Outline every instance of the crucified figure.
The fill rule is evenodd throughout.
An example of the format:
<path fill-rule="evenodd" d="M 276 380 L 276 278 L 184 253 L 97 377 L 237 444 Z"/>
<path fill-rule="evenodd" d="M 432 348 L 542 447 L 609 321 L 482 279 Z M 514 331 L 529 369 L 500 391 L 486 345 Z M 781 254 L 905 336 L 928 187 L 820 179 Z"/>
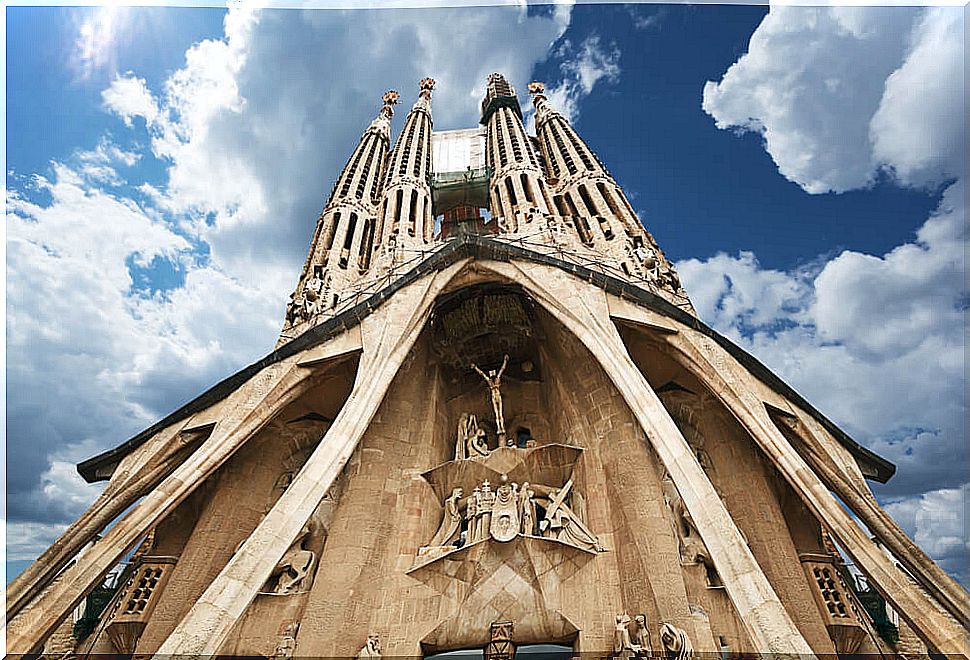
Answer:
<path fill-rule="evenodd" d="M 491 401 L 496 419 L 496 428 L 500 446 L 504 443 L 506 435 L 504 423 L 503 406 L 500 389 L 501 383 L 501 378 L 507 366 L 509 357 L 506 353 L 501 367 L 498 371 L 490 370 L 487 375 L 473 362 L 471 366 L 485 381 L 488 387 Z"/>

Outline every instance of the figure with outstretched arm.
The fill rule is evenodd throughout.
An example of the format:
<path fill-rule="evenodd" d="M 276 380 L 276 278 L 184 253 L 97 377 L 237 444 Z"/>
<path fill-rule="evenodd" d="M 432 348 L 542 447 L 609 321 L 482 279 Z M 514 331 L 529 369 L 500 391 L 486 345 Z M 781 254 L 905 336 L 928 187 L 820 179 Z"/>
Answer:
<path fill-rule="evenodd" d="M 470 365 L 485 381 L 489 389 L 489 393 L 493 409 L 496 419 L 496 426 L 499 443 L 501 445 L 505 444 L 506 434 L 504 423 L 503 404 L 500 390 L 501 382 L 501 378 L 508 365 L 509 357 L 506 353 L 501 367 L 498 371 L 490 370 L 487 375 L 474 363 Z"/>

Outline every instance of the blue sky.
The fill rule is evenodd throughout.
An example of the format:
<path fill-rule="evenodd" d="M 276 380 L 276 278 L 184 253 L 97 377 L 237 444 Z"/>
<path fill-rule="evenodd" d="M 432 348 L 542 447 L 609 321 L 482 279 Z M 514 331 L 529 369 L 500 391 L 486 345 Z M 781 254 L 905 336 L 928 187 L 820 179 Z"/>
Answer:
<path fill-rule="evenodd" d="M 388 88 L 399 89 L 407 108 L 424 74 L 438 79 L 433 105 L 437 130 L 473 126 L 486 73 L 502 70 L 525 98 L 525 83 L 538 78 L 622 185 L 647 226 L 677 265 L 703 319 L 762 359 L 853 436 L 899 465 L 899 475 L 875 492 L 917 542 L 966 583 L 969 578 L 963 508 L 968 492 L 964 444 L 965 187 L 962 9 L 800 8 L 688 5 L 581 5 L 555 7 L 233 13 L 218 9 L 7 8 L 7 472 L 8 570 L 19 572 L 99 491 L 74 475 L 72 464 L 118 443 L 271 348 L 317 216 L 333 180 Z M 460 48 L 442 25 L 464 36 Z"/>

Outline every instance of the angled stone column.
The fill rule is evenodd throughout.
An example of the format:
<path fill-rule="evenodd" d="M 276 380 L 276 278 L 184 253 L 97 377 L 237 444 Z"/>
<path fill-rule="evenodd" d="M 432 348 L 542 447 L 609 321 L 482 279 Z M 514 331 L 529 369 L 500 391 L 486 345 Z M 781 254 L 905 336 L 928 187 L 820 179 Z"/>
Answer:
<path fill-rule="evenodd" d="M 436 297 L 450 278 L 464 266 L 464 260 L 439 273 L 430 275 L 397 293 L 394 298 L 362 321 L 361 328 L 363 351 L 354 386 L 350 396 L 324 437 L 284 493 L 156 653 L 155 660 L 166 660 L 173 656 L 212 656 L 217 654 L 235 624 L 246 610 L 280 559 L 296 538 L 349 459 L 371 421 L 400 367 L 424 326 Z"/>
<path fill-rule="evenodd" d="M 869 538 L 842 507 L 832 493 L 792 446 L 770 418 L 758 393 L 767 388 L 710 338 L 687 328 L 677 334 L 668 336 L 667 341 L 678 350 L 678 356 L 732 413 L 756 442 L 813 513 L 829 530 L 845 551 L 904 619 L 940 653 L 970 656 L 970 637 L 964 627 L 948 616 L 942 616 L 935 603 L 921 590 L 916 587 Z"/>
<path fill-rule="evenodd" d="M 813 652 L 778 598 L 741 534 L 687 442 L 655 393 L 631 359 L 610 316 L 606 296 L 602 291 L 554 268 L 530 264 L 486 262 L 489 269 L 523 285 L 534 298 L 588 348 L 622 395 L 670 475 L 708 550 L 738 616 L 756 647 L 763 652 L 802 658 L 813 657 Z"/>
<path fill-rule="evenodd" d="M 178 436 L 188 419 L 159 431 L 154 437 L 122 460 L 108 484 L 93 504 L 59 536 L 57 540 L 8 586 L 6 611 L 9 622 L 34 598 L 38 596 L 71 559 L 75 556 L 109 524 L 172 471 L 185 456 L 195 448 L 178 442 Z"/>
<path fill-rule="evenodd" d="M 803 457 L 831 490 L 852 510 L 875 537 L 915 576 L 919 578 L 920 584 L 936 598 L 944 608 L 964 626 L 970 626 L 970 595 L 923 552 L 879 505 L 864 482 L 860 483 L 838 469 L 838 463 L 830 453 L 833 441 L 815 420 L 805 415 L 799 415 L 801 425 L 794 432 L 802 437 L 804 448 Z"/>
<path fill-rule="evenodd" d="M 224 414 L 205 443 L 205 449 L 192 454 L 136 505 L 94 545 L 50 588 L 38 595 L 7 627 L 7 651 L 13 653 L 29 653 L 39 647 L 50 633 L 138 540 L 177 506 L 283 407 L 309 389 L 314 381 L 315 370 L 298 366 L 297 358 L 293 357 L 264 368 L 231 395 Z"/>

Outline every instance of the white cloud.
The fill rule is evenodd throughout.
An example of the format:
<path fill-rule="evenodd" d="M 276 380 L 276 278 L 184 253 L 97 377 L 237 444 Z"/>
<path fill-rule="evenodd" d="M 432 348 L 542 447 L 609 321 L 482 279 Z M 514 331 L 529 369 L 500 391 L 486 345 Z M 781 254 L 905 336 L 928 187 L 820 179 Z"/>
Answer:
<path fill-rule="evenodd" d="M 892 73 L 886 81 L 883 97 L 870 125 L 874 162 L 890 166 L 902 181 L 910 185 L 937 184 L 949 177 L 962 176 L 964 172 L 966 120 L 964 10 L 950 8 L 934 8 L 926 11 L 916 25 L 911 38 L 914 44 L 901 67 Z"/>
<path fill-rule="evenodd" d="M 919 15 L 916 9 L 875 7 L 806 8 L 773 6 L 750 39 L 748 52 L 729 68 L 720 82 L 708 82 L 703 89 L 703 109 L 715 119 L 718 127 L 758 132 L 764 136 L 765 147 L 783 175 L 812 193 L 847 190 L 870 184 L 879 164 L 874 161 L 870 140 L 870 122 L 883 97 L 887 77 L 902 64 L 909 34 Z"/>
<path fill-rule="evenodd" d="M 617 83 L 621 69 L 619 65 L 620 52 L 614 43 L 604 48 L 599 36 L 594 34 L 586 37 L 577 49 L 569 40 L 565 40 L 557 50 L 556 56 L 561 59 L 560 69 L 562 77 L 559 83 L 547 89 L 546 94 L 551 104 L 573 123 L 578 117 L 578 108 L 580 101 L 591 93 L 596 84 L 602 81 L 609 83 Z"/>
<path fill-rule="evenodd" d="M 970 499 L 970 483 L 961 487 L 929 491 L 919 497 L 889 503 L 885 507 L 890 514 L 917 543 L 932 556 L 938 558 L 944 568 L 957 575 L 966 583 L 970 578 L 968 559 L 970 555 L 970 536 L 966 527 L 967 504 Z"/>
<path fill-rule="evenodd" d="M 677 265 L 701 317 L 745 347 L 860 441 L 898 465 L 897 475 L 885 486 L 875 488 L 889 510 L 924 549 L 961 580 L 968 581 L 963 507 L 968 493 L 965 432 L 965 315 L 968 299 L 965 276 L 967 246 L 962 9 L 812 8 L 773 8 L 750 39 L 749 52 L 732 65 L 719 83 L 707 82 L 702 106 L 721 127 L 760 132 L 781 173 L 810 192 L 842 191 L 868 185 L 882 168 L 894 174 L 900 184 L 923 187 L 949 181 L 938 207 L 919 227 L 913 239 L 881 256 L 847 251 L 794 272 L 764 270 L 752 254 L 687 260 Z"/>
<path fill-rule="evenodd" d="M 105 108 L 113 112 L 122 118 L 125 124 L 130 127 L 134 117 L 141 117 L 149 124 L 153 124 L 159 112 L 156 100 L 147 87 L 145 80 L 132 75 L 124 76 L 116 76 L 109 87 L 102 91 L 101 95 Z"/>
<path fill-rule="evenodd" d="M 114 71 L 117 67 L 117 57 L 119 48 L 132 40 L 132 30 L 136 23 L 131 8 L 115 5 L 107 5 L 99 7 L 76 10 L 75 19 L 77 34 L 70 62 L 81 79 L 90 78 L 96 71 L 103 70 Z"/>

